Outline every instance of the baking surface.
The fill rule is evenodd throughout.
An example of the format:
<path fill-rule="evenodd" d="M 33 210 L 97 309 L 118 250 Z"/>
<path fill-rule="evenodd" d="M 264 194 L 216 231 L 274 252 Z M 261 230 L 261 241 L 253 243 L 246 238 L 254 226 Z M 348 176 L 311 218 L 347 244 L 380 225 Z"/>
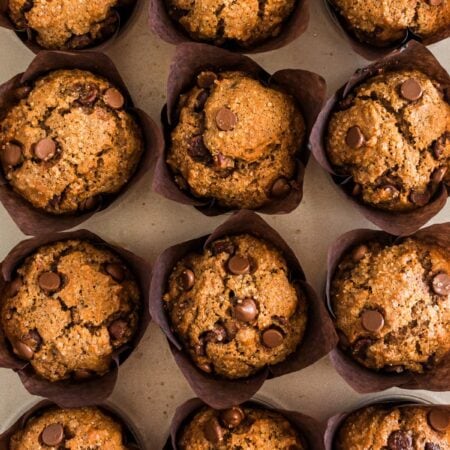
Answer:
<path fill-rule="evenodd" d="M 150 191 L 151 177 L 147 175 L 109 210 L 96 215 L 80 227 L 88 229 L 109 241 L 125 247 L 152 262 L 160 252 L 169 246 L 208 233 L 225 220 L 226 216 L 211 218 L 205 217 L 193 208 L 169 201 Z M 165 339 L 156 325 L 151 324 L 143 340 L 132 356 L 121 366 L 118 383 L 111 399 L 135 424 L 147 443 L 147 449 L 160 449 L 167 437 L 169 422 L 176 407 L 194 395 L 173 361 Z M 262 217 L 284 237 L 298 255 L 310 282 L 320 294 L 323 288 L 327 247 L 341 234 L 351 229 L 364 227 L 375 228 L 354 209 L 337 190 L 323 170 L 311 159 L 306 172 L 304 200 L 292 214 Z M 358 395 L 336 374 L 328 359 L 325 358 L 305 370 L 266 382 L 258 397 L 288 409 L 295 409 L 320 419 L 325 419 L 339 411 L 355 407 L 370 398 L 388 394 L 408 393 L 441 403 L 450 403 L 450 393 L 434 393 L 393 389 L 382 394 Z M 317 72 L 327 80 L 329 95 L 345 82 L 355 69 L 368 63 L 354 53 L 331 21 L 321 0 L 311 0 L 311 21 L 307 32 L 292 44 L 280 50 L 251 56 L 269 72 L 285 68 L 300 68 Z M 116 64 L 137 105 L 158 121 L 164 100 L 167 74 L 174 47 L 161 41 L 147 29 L 147 6 L 145 1 L 137 23 L 106 51 Z M 39 400 L 26 392 L 16 375 L 10 370 L 0 369 L 0 432 L 4 430 L 22 411 Z M 0 28 L 0 84 L 26 69 L 34 56 L 12 32 Z M 0 261 L 13 246 L 25 238 L 0 205 Z M 450 38 L 430 47 L 445 68 L 450 72 Z M 450 221 L 450 201 L 431 223 Z"/>

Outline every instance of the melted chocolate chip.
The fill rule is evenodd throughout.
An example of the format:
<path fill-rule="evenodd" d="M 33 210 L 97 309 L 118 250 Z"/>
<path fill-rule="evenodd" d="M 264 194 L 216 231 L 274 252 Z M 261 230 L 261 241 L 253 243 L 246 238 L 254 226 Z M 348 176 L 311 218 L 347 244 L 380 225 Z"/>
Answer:
<path fill-rule="evenodd" d="M 109 333 L 111 337 L 115 340 L 121 340 L 126 334 L 128 330 L 128 326 L 127 322 L 121 319 L 120 319 L 113 321 L 108 328 Z"/>
<path fill-rule="evenodd" d="M 391 433 L 388 439 L 388 450 L 413 450 L 412 443 L 412 437 L 404 431 L 398 430 Z"/>
<path fill-rule="evenodd" d="M 209 71 L 205 71 L 200 73 L 197 77 L 197 85 L 201 88 L 207 89 L 211 87 L 217 79 L 217 75 L 213 72 Z"/>
<path fill-rule="evenodd" d="M 223 442 L 224 436 L 224 431 L 221 426 L 217 418 L 213 417 L 205 424 L 204 431 L 205 436 L 208 441 L 216 445 Z"/>
<path fill-rule="evenodd" d="M 218 240 L 220 241 L 215 241 L 211 244 L 211 248 L 213 255 L 217 255 L 224 252 L 229 254 L 233 254 L 235 250 L 235 248 L 231 241 L 225 240 Z"/>
<path fill-rule="evenodd" d="M 125 272 L 124 268 L 121 264 L 117 263 L 108 263 L 105 268 L 106 272 L 116 281 L 120 283 L 121 282 L 125 279 Z"/>
<path fill-rule="evenodd" d="M 209 160 L 211 156 L 208 150 L 204 144 L 203 136 L 200 135 L 192 137 L 187 149 L 188 154 L 197 162 L 205 162 Z"/>
<path fill-rule="evenodd" d="M 288 180 L 284 177 L 279 177 L 273 184 L 271 188 L 271 195 L 274 197 L 281 198 L 287 196 L 291 190 L 291 186 Z"/>

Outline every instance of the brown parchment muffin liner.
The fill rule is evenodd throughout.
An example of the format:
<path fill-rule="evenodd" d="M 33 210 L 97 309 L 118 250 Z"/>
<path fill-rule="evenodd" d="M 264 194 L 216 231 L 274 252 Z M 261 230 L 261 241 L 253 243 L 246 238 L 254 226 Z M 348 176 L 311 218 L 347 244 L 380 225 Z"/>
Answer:
<path fill-rule="evenodd" d="M 286 46 L 304 33 L 308 27 L 310 16 L 310 11 L 309 0 L 297 0 L 295 8 L 291 14 L 281 25 L 281 31 L 278 35 L 248 48 L 235 45 L 225 44 L 223 47 L 233 51 L 247 53 L 256 53 L 274 50 Z M 168 12 L 167 4 L 166 0 L 149 0 L 149 18 L 148 23 L 151 30 L 163 40 L 171 44 L 177 45 L 197 41 L 186 32 L 183 27 L 171 18 Z"/>
<path fill-rule="evenodd" d="M 387 46 L 377 46 L 366 43 L 358 39 L 345 18 L 334 4 L 332 0 L 324 0 L 325 6 L 329 13 L 336 27 L 349 43 L 353 50 L 368 60 L 376 60 L 384 57 L 393 51 L 401 48 L 402 46 L 411 41 L 417 41 L 427 46 L 447 38 L 450 36 L 450 25 L 439 30 L 432 35 L 426 38 L 422 38 L 416 35 L 409 29 L 405 30 L 403 38 Z"/>
<path fill-rule="evenodd" d="M 84 381 L 64 380 L 56 382 L 51 382 L 37 375 L 29 363 L 16 357 L 12 351 L 0 325 L 0 367 L 13 369 L 19 376 L 25 388 L 32 394 L 47 398 L 62 407 L 74 407 L 90 405 L 102 402 L 107 399 L 112 392 L 116 382 L 119 367 L 131 354 L 142 338 L 150 321 L 150 316 L 148 310 L 151 273 L 150 265 L 143 259 L 123 248 L 112 245 L 106 242 L 98 236 L 86 230 L 79 230 L 71 232 L 46 234 L 20 242 L 9 253 L 1 264 L 0 289 L 6 283 L 12 280 L 16 269 L 26 257 L 42 246 L 50 243 L 72 239 L 86 240 L 101 248 L 109 250 L 118 255 L 126 264 L 135 276 L 140 289 L 142 306 L 139 327 L 132 342 L 116 350 L 113 354 L 113 366 L 109 372 L 103 376 L 93 377 Z"/>
<path fill-rule="evenodd" d="M 415 41 L 411 41 L 400 51 L 395 51 L 384 58 L 364 68 L 357 70 L 345 85 L 340 88 L 327 102 L 319 115 L 311 133 L 310 142 L 310 148 L 316 160 L 331 176 L 335 184 L 366 218 L 385 231 L 397 235 L 405 235 L 413 233 L 426 223 L 444 207 L 448 194 L 445 183 L 441 182 L 435 194 L 427 205 L 408 212 L 395 212 L 378 209 L 366 204 L 352 197 L 347 186 L 352 178 L 348 176 L 343 176 L 336 173 L 328 158 L 327 151 L 327 137 L 329 121 L 339 102 L 350 94 L 355 87 L 376 75 L 386 72 L 400 70 L 419 70 L 440 84 L 444 91 L 450 89 L 450 76 L 428 49 Z"/>
<path fill-rule="evenodd" d="M 115 85 L 123 94 L 126 100 L 127 111 L 134 116 L 141 128 L 144 140 L 144 151 L 134 175 L 118 194 L 103 196 L 100 205 L 94 210 L 78 214 L 52 215 L 36 208 L 30 203 L 13 190 L 0 168 L 0 201 L 21 231 L 28 235 L 36 235 L 71 228 L 83 222 L 96 213 L 107 208 L 140 180 L 150 168 L 156 156 L 164 146 L 162 133 L 154 121 L 143 111 L 134 107 L 129 91 L 112 61 L 104 54 L 93 52 L 84 52 L 80 53 L 53 51 L 42 51 L 33 60 L 25 72 L 17 75 L 7 82 L 0 86 L 0 122 L 9 110 L 18 101 L 15 93 L 18 88 L 33 83 L 36 79 L 50 71 L 62 69 L 77 69 L 90 71 L 107 79 Z"/>
<path fill-rule="evenodd" d="M 330 354 L 330 358 L 335 369 L 354 390 L 360 393 L 368 393 L 382 391 L 392 387 L 397 387 L 405 389 L 424 389 L 432 391 L 450 391 L 450 354 L 438 365 L 429 371 L 422 374 L 407 372 L 397 374 L 371 370 L 360 364 L 337 346 Z M 327 274 L 325 296 L 330 316 L 334 317 L 330 292 L 332 279 L 337 268 L 344 255 L 348 253 L 352 248 L 362 243 L 375 240 L 387 244 L 393 244 L 401 238 L 384 232 L 366 229 L 357 229 L 346 233 L 341 236 L 333 243 L 328 252 L 327 263 Z M 410 236 L 426 242 L 435 243 L 450 250 L 450 222 L 427 227 Z"/>
<path fill-rule="evenodd" d="M 159 325 L 166 336 L 177 364 L 196 395 L 213 408 L 222 409 L 248 401 L 259 389 L 266 380 L 300 370 L 314 363 L 327 354 L 337 344 L 337 336 L 326 309 L 306 280 L 299 261 L 292 250 L 277 232 L 255 213 L 243 210 L 233 215 L 209 235 L 170 247 L 159 256 L 154 267 L 150 293 L 150 312 L 153 320 Z M 247 233 L 271 243 L 281 251 L 289 267 L 292 281 L 298 283 L 305 294 L 308 305 L 308 319 L 304 337 L 297 350 L 284 361 L 275 365 L 267 367 L 256 374 L 245 379 L 231 380 L 208 374 L 198 369 L 174 333 L 164 307 L 162 298 L 166 291 L 168 279 L 176 263 L 186 255 L 194 251 L 202 251 L 220 237 Z"/>
<path fill-rule="evenodd" d="M 14 434 L 24 428 L 29 420 L 44 413 L 47 410 L 53 407 L 58 407 L 58 405 L 47 400 L 43 400 L 34 405 L 26 412 L 17 419 L 4 433 L 0 434 L 0 450 L 10 450 L 10 440 Z M 124 430 L 122 430 L 125 444 L 129 449 L 145 450 L 142 438 L 139 436 L 134 427 L 127 418 L 123 416 L 119 410 L 109 404 L 100 404 L 95 406 L 121 424 Z"/>
<path fill-rule="evenodd" d="M 308 449 L 320 450 L 324 450 L 323 441 L 324 425 L 312 418 L 295 411 L 290 411 L 271 407 L 265 404 L 261 404 L 256 400 L 247 402 L 244 406 L 255 407 L 255 408 L 264 409 L 275 412 L 285 417 L 298 432 L 301 438 L 306 444 Z M 177 438 L 181 430 L 186 423 L 198 410 L 207 405 L 201 399 L 195 398 L 187 401 L 178 407 L 172 420 L 170 428 L 170 435 L 163 450 L 178 450 L 177 443 Z"/>
<path fill-rule="evenodd" d="M 104 40 L 86 48 L 77 50 L 73 48 L 72 52 L 101 51 L 105 51 L 115 42 L 118 37 L 123 37 L 130 29 L 137 19 L 144 8 L 144 0 L 127 0 L 127 5 L 119 8 L 115 8 L 115 13 L 118 19 L 118 26 L 113 34 L 112 34 Z M 22 30 L 17 28 L 13 21 L 9 18 L 8 11 L 9 0 L 0 0 L 0 27 L 14 31 L 18 38 L 23 42 L 26 47 L 36 54 L 43 50 L 47 49 L 38 44 L 30 32 L 26 29 Z"/>
<path fill-rule="evenodd" d="M 231 210 L 218 206 L 213 199 L 200 199 L 181 191 L 174 180 L 174 176 L 166 162 L 166 155 L 171 139 L 170 135 L 178 120 L 176 111 L 179 96 L 191 87 L 197 74 L 204 69 L 219 71 L 230 70 L 244 72 L 258 79 L 267 85 L 277 85 L 295 98 L 302 113 L 306 126 L 306 130 L 304 142 L 297 158 L 296 174 L 291 182 L 291 191 L 286 197 L 275 199 L 256 210 L 268 214 L 277 214 L 290 212 L 298 206 L 303 196 L 303 184 L 305 168 L 309 158 L 308 139 L 310 133 L 324 101 L 326 93 L 326 84 L 324 79 L 317 74 L 303 70 L 285 69 L 270 75 L 260 66 L 248 57 L 215 47 L 204 44 L 195 44 L 191 43 L 178 46 L 171 64 L 167 85 L 167 102 L 162 111 L 162 120 L 166 144 L 166 149 L 160 149 L 153 179 L 153 190 L 169 199 L 181 203 L 194 206 L 205 215 L 214 216 Z"/>

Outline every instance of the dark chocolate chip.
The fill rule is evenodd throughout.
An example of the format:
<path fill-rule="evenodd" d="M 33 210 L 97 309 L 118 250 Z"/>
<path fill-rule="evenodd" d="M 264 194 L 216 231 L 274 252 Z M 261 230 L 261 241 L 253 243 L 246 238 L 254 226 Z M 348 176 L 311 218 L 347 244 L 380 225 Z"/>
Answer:
<path fill-rule="evenodd" d="M 442 166 L 440 167 L 435 169 L 432 174 L 431 177 L 431 179 L 432 183 L 437 184 L 438 184 L 443 181 L 444 178 L 447 172 L 447 168 L 446 166 Z"/>
<path fill-rule="evenodd" d="M 432 408 L 429 412 L 427 417 L 429 425 L 437 432 L 445 432 L 449 428 L 450 422 L 450 413 L 442 409 L 436 408 Z"/>
<path fill-rule="evenodd" d="M 359 338 L 353 345 L 352 351 L 355 355 L 356 356 L 360 358 L 364 358 L 366 355 L 369 348 L 373 343 L 372 339 L 368 338 Z"/>
<path fill-rule="evenodd" d="M 361 317 L 361 322 L 364 329 L 371 332 L 379 332 L 384 326 L 384 317 L 379 311 L 375 310 L 363 310 Z"/>
<path fill-rule="evenodd" d="M 217 79 L 217 75 L 213 72 L 209 71 L 205 71 L 200 73 L 197 77 L 197 85 L 201 88 L 202 88 L 206 89 L 211 87 Z"/>
<path fill-rule="evenodd" d="M 235 249 L 235 248 L 231 241 L 225 240 L 222 240 L 218 241 L 214 241 L 211 245 L 212 254 L 217 255 L 224 252 L 230 254 L 234 253 Z"/>
<path fill-rule="evenodd" d="M 13 297 L 16 296 L 20 289 L 23 284 L 22 280 L 19 276 L 9 283 L 9 284 L 6 291 L 6 295 L 9 297 Z"/>
<path fill-rule="evenodd" d="M 86 33 L 86 34 L 72 36 L 66 43 L 66 47 L 70 49 L 79 49 L 84 48 L 88 46 L 92 43 L 92 39 L 90 35 L 91 34 Z"/>
<path fill-rule="evenodd" d="M 41 289 L 47 292 L 53 292 L 57 290 L 58 290 L 61 285 L 61 278 L 58 274 L 54 272 L 48 271 L 49 272 L 44 272 L 40 275 L 38 279 L 38 283 Z"/>
<path fill-rule="evenodd" d="M 107 89 L 103 96 L 104 102 L 110 107 L 114 109 L 119 109 L 123 107 L 125 102 L 125 100 L 123 96 L 120 91 L 115 88 L 110 88 L 108 89 Z"/>
<path fill-rule="evenodd" d="M 223 442 L 224 436 L 224 431 L 221 426 L 217 418 L 213 417 L 205 424 L 204 431 L 206 439 L 210 442 L 216 445 Z"/>
<path fill-rule="evenodd" d="M 54 140 L 48 137 L 42 139 L 34 145 L 34 153 L 37 158 L 41 160 L 46 161 L 50 159 L 55 155 L 56 151 L 56 144 Z"/>
<path fill-rule="evenodd" d="M 234 309 L 234 314 L 237 320 L 244 322 L 249 322 L 253 321 L 256 317 L 258 313 L 258 309 L 256 304 L 254 300 L 250 298 L 247 298 L 237 303 Z"/>
<path fill-rule="evenodd" d="M 17 165 L 21 162 L 22 156 L 22 150 L 21 146 L 16 143 L 8 142 L 5 146 L 3 151 L 1 155 L 4 166 L 5 165 L 8 167 L 13 167 Z"/>
<path fill-rule="evenodd" d="M 431 196 L 431 195 L 428 191 L 422 192 L 412 191 L 410 195 L 410 198 L 411 202 L 418 206 L 424 206 L 429 203 Z"/>
<path fill-rule="evenodd" d="M 407 100 L 411 101 L 415 101 L 421 98 L 423 94 L 423 90 L 419 82 L 412 78 L 403 82 L 400 88 L 401 95 Z"/>
<path fill-rule="evenodd" d="M 220 325 L 215 325 L 215 329 L 208 331 L 204 334 L 204 338 L 205 342 L 220 343 L 226 341 L 227 337 L 227 332 L 224 326 Z"/>
<path fill-rule="evenodd" d="M 274 348 L 279 346 L 283 343 L 284 339 L 284 337 L 280 330 L 279 330 L 275 328 L 269 328 L 264 331 L 262 335 L 262 340 L 264 345 L 269 348 Z"/>
<path fill-rule="evenodd" d="M 221 411 L 220 416 L 223 425 L 231 429 L 235 428 L 240 425 L 245 418 L 245 414 L 243 410 L 238 406 L 234 406 L 226 410 Z"/>
<path fill-rule="evenodd" d="M 404 431 L 400 430 L 396 430 L 389 435 L 387 446 L 388 450 L 413 450 L 412 443 L 412 437 Z"/>
<path fill-rule="evenodd" d="M 437 295 L 446 296 L 450 294 L 450 276 L 445 273 L 439 273 L 433 278 L 432 282 L 432 286 L 433 290 Z"/>
<path fill-rule="evenodd" d="M 44 444 L 48 446 L 53 447 L 57 446 L 63 442 L 64 436 L 64 427 L 60 424 L 51 424 L 46 427 L 43 431 L 41 435 L 41 439 Z"/>
<path fill-rule="evenodd" d="M 30 360 L 34 357 L 34 352 L 31 347 L 25 344 L 25 343 L 20 341 L 16 341 L 13 346 L 13 352 L 20 358 L 26 360 Z"/>
<path fill-rule="evenodd" d="M 351 254 L 352 260 L 356 263 L 363 259 L 365 255 L 369 252 L 369 248 L 365 245 L 360 245 L 353 249 L 353 250 Z"/>
<path fill-rule="evenodd" d="M 237 123 L 237 117 L 229 108 L 223 107 L 217 112 L 215 120 L 218 128 L 223 131 L 232 131 L 235 127 Z"/>
<path fill-rule="evenodd" d="M 195 110 L 198 112 L 202 111 L 203 110 L 207 100 L 209 96 L 208 92 L 204 90 L 203 90 L 198 93 L 195 106 Z"/>
<path fill-rule="evenodd" d="M 350 147 L 356 149 L 362 147 L 365 141 L 365 139 L 359 126 L 354 126 L 350 128 L 349 128 L 347 132 L 346 139 L 346 144 Z"/>
<path fill-rule="evenodd" d="M 188 146 L 187 151 L 190 156 L 196 161 L 201 162 L 207 161 L 211 156 L 206 146 L 204 145 L 203 136 L 199 135 L 197 136 L 193 136 Z"/>
<path fill-rule="evenodd" d="M 440 446 L 440 445 L 433 443 L 426 443 L 425 446 L 425 450 L 442 450 Z"/>
<path fill-rule="evenodd" d="M 108 263 L 105 268 L 106 272 L 116 281 L 120 283 L 124 280 L 125 276 L 125 272 L 124 268 L 121 264 L 117 263 Z"/>
<path fill-rule="evenodd" d="M 34 351 L 37 351 L 40 346 L 42 342 L 42 338 L 37 330 L 31 330 L 22 338 L 22 342 L 28 346 Z"/>
<path fill-rule="evenodd" d="M 235 275 L 239 275 L 246 274 L 250 272 L 250 262 L 247 258 L 237 255 L 231 257 L 228 261 L 228 271 Z"/>
<path fill-rule="evenodd" d="M 99 92 L 98 87 L 92 84 L 87 84 L 89 85 L 82 86 L 79 96 L 78 101 L 82 104 L 87 106 L 92 104 L 93 103 L 94 103 L 98 96 Z"/>
<path fill-rule="evenodd" d="M 284 177 L 279 177 L 273 184 L 271 188 L 271 196 L 281 198 L 287 196 L 291 190 L 291 186 L 288 180 Z"/>
<path fill-rule="evenodd" d="M 181 273 L 178 279 L 178 283 L 183 290 L 189 290 L 194 286 L 195 280 L 195 275 L 193 271 L 189 269 L 184 269 Z"/>
<path fill-rule="evenodd" d="M 108 328 L 109 333 L 111 337 L 115 340 L 119 340 L 121 339 L 125 336 L 128 329 L 128 325 L 127 322 L 121 319 L 117 319 L 110 324 Z"/>

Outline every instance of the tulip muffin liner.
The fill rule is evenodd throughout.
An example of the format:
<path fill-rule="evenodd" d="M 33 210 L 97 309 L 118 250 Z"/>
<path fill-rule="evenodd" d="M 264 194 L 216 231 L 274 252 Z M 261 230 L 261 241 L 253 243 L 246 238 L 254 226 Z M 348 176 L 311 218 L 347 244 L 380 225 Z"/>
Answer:
<path fill-rule="evenodd" d="M 153 190 L 167 198 L 180 203 L 194 206 L 205 215 L 215 216 L 231 210 L 218 206 L 213 199 L 200 199 L 180 190 L 174 180 L 174 175 L 166 162 L 166 154 L 171 140 L 170 135 L 178 120 L 176 110 L 179 96 L 192 86 L 196 76 L 200 71 L 205 69 L 218 71 L 231 70 L 242 71 L 268 85 L 276 85 L 295 98 L 304 118 L 306 126 L 306 133 L 303 145 L 296 159 L 297 163 L 296 173 L 291 183 L 291 191 L 285 198 L 275 199 L 256 210 L 268 214 L 276 214 L 292 212 L 300 203 L 303 195 L 303 184 L 305 168 L 309 159 L 308 137 L 325 99 L 326 87 L 325 80 L 317 74 L 303 70 L 285 69 L 270 75 L 260 66 L 248 57 L 204 44 L 183 44 L 178 46 L 171 64 L 167 89 L 167 102 L 162 111 L 162 120 L 166 143 L 166 148 L 160 151 L 156 165 L 153 183 Z"/>
<path fill-rule="evenodd" d="M 256 53 L 269 51 L 281 48 L 287 45 L 295 40 L 305 32 L 308 26 L 310 17 L 310 9 L 309 0 L 297 0 L 295 8 L 289 17 L 281 25 L 281 32 L 277 35 L 248 48 L 246 48 L 236 45 L 224 45 L 223 47 L 236 52 L 249 53 Z M 165 0 L 150 0 L 149 5 L 149 18 L 148 23 L 151 30 L 166 42 L 177 45 L 185 43 L 197 42 L 207 44 L 207 42 L 197 41 L 186 32 L 181 25 L 171 18 L 168 12 L 167 3 Z M 220 46 L 215 48 L 221 48 Z"/>
<path fill-rule="evenodd" d="M 115 42 L 117 38 L 124 36 L 135 22 L 137 18 L 142 11 L 144 4 L 144 0 L 127 0 L 129 6 L 120 7 L 115 9 L 115 14 L 118 20 L 118 25 L 114 33 L 104 40 L 86 48 L 78 50 L 74 49 L 73 52 L 105 51 Z M 8 6 L 9 0 L 0 0 L 0 27 L 14 31 L 17 36 L 29 50 L 36 54 L 44 50 L 48 50 L 37 43 L 33 37 L 33 33 L 26 29 L 22 30 L 18 29 L 8 15 Z"/>
<path fill-rule="evenodd" d="M 150 265 L 141 258 L 125 249 L 109 244 L 96 235 L 86 230 L 78 230 L 73 232 L 57 233 L 51 233 L 23 241 L 18 244 L 10 251 L 1 264 L 0 290 L 13 279 L 14 272 L 24 259 L 40 247 L 54 242 L 75 239 L 87 240 L 96 246 L 111 251 L 119 256 L 130 269 L 135 276 L 140 289 L 142 306 L 139 327 L 132 342 L 116 350 L 113 354 L 113 361 L 111 370 L 103 376 L 98 376 L 82 381 L 66 380 L 51 382 L 37 375 L 29 362 L 23 361 L 15 356 L 0 326 L 0 367 L 13 369 L 19 376 L 24 386 L 29 393 L 47 398 L 62 407 L 74 407 L 90 405 L 102 402 L 107 399 L 112 392 L 116 383 L 119 367 L 130 355 L 142 339 L 150 320 L 150 316 L 148 310 L 151 273 Z"/>
<path fill-rule="evenodd" d="M 422 374 L 418 374 L 406 371 L 399 374 L 393 374 L 369 369 L 360 364 L 338 346 L 330 354 L 330 358 L 335 369 L 354 390 L 360 393 L 371 393 L 385 390 L 392 387 L 415 390 L 422 389 L 433 391 L 450 391 L 450 354 L 438 365 L 431 370 Z M 328 252 L 327 263 L 327 276 L 325 292 L 326 301 L 330 316 L 334 318 L 330 292 L 332 280 L 339 263 L 345 255 L 355 246 L 373 240 L 387 244 L 392 244 L 403 238 L 391 235 L 385 232 L 366 229 L 356 229 L 342 235 L 333 243 Z M 426 242 L 435 243 L 450 250 L 450 223 L 444 223 L 430 226 L 419 231 L 411 236 Z"/>
<path fill-rule="evenodd" d="M 80 213 L 57 215 L 53 215 L 36 208 L 25 199 L 13 190 L 0 168 L 0 201 L 8 212 L 12 219 L 24 234 L 31 235 L 63 230 L 74 227 L 85 221 L 97 212 L 107 208 L 117 199 L 136 184 L 149 170 L 155 157 L 163 146 L 163 137 L 159 128 L 145 112 L 134 107 L 131 97 L 121 77 L 112 61 L 105 55 L 93 52 L 73 53 L 74 52 L 44 51 L 35 57 L 25 72 L 17 75 L 7 82 L 0 86 L 0 122 L 11 107 L 18 102 L 16 94 L 17 90 L 32 83 L 41 76 L 53 70 L 66 69 L 77 69 L 90 71 L 111 81 L 125 95 L 128 112 L 133 115 L 142 131 L 144 140 L 144 150 L 137 168 L 134 174 L 126 185 L 116 194 L 103 196 L 100 204 L 96 210 Z"/>
<path fill-rule="evenodd" d="M 168 340 L 175 361 L 196 395 L 213 408 L 222 409 L 248 401 L 260 388 L 265 380 L 277 377 L 300 370 L 314 363 L 330 352 L 337 345 L 337 336 L 326 309 L 306 280 L 299 261 L 292 250 L 275 230 L 256 214 L 249 211 L 241 211 L 232 216 L 209 235 L 173 246 L 164 251 L 157 260 L 154 267 L 150 295 L 150 311 L 152 318 L 161 328 Z M 174 267 L 181 258 L 194 251 L 202 251 L 220 237 L 247 233 L 271 243 L 283 253 L 288 265 L 292 281 L 298 283 L 306 297 L 308 305 L 308 319 L 305 334 L 302 341 L 294 352 L 283 362 L 264 368 L 252 376 L 242 379 L 232 380 L 213 375 L 207 374 L 199 369 L 184 349 L 180 341 L 173 331 L 162 301 L 163 296 L 166 291 L 168 279 Z"/>
<path fill-rule="evenodd" d="M 327 155 L 327 135 L 329 121 L 339 102 L 349 95 L 353 89 L 373 76 L 396 70 L 419 70 L 439 83 L 444 91 L 447 92 L 447 101 L 450 101 L 450 76 L 428 49 L 415 41 L 410 41 L 401 52 L 396 51 L 375 63 L 356 71 L 346 84 L 337 91 L 327 102 L 319 115 L 311 133 L 310 142 L 311 150 L 315 158 L 325 171 L 329 173 L 335 184 L 367 219 L 385 231 L 397 235 L 407 235 L 416 231 L 426 223 L 443 208 L 447 200 L 448 192 L 445 184 L 441 182 L 435 194 L 427 205 L 408 212 L 395 212 L 378 209 L 355 199 L 350 193 L 351 183 L 351 177 L 339 175 L 332 166 Z"/>
<path fill-rule="evenodd" d="M 248 406 L 275 412 L 285 417 L 298 432 L 301 438 L 305 443 L 307 448 L 318 450 L 324 450 L 323 441 L 324 425 L 310 417 L 295 411 L 290 411 L 272 407 L 266 404 L 262 404 L 256 400 L 252 400 L 245 403 L 244 406 Z M 186 423 L 198 410 L 207 405 L 201 399 L 195 398 L 187 401 L 178 407 L 172 420 L 170 428 L 170 435 L 163 450 L 178 450 L 177 441 L 178 434 Z"/>
<path fill-rule="evenodd" d="M 18 418 L 4 433 L 0 434 L 0 450 L 10 450 L 10 440 L 13 435 L 25 427 L 29 420 L 40 415 L 50 408 L 59 406 L 58 405 L 47 400 L 43 400 L 33 406 Z M 122 425 L 124 439 L 126 442 L 127 448 L 139 450 L 144 450 L 145 448 L 143 440 L 137 433 L 135 428 L 127 418 L 115 407 L 109 404 L 93 405 L 98 407 L 101 411 L 114 419 Z"/>
<path fill-rule="evenodd" d="M 415 41 L 427 46 L 447 38 L 450 36 L 450 25 L 441 29 L 432 35 L 426 38 L 421 38 L 413 33 L 410 29 L 405 30 L 404 38 L 396 42 L 386 46 L 377 46 L 366 43 L 358 39 L 356 35 L 349 25 L 347 21 L 339 11 L 337 7 L 334 5 L 332 0 L 324 0 L 326 9 L 327 9 L 336 27 L 348 42 L 354 51 L 368 60 L 376 60 L 384 57 L 393 51 L 399 49 L 408 42 Z"/>

